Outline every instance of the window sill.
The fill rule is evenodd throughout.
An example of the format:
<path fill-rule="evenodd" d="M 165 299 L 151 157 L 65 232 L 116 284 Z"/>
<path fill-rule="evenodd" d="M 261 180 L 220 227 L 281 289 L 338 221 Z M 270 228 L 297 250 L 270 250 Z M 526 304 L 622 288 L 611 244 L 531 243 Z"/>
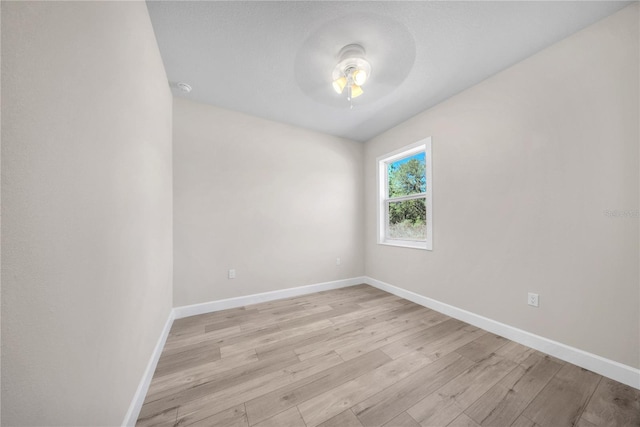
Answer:
<path fill-rule="evenodd" d="M 409 248 L 414 249 L 431 250 L 433 249 L 427 246 L 427 242 L 419 241 L 395 240 L 386 240 L 384 241 L 379 241 L 378 244 L 383 245 L 401 247 Z"/>

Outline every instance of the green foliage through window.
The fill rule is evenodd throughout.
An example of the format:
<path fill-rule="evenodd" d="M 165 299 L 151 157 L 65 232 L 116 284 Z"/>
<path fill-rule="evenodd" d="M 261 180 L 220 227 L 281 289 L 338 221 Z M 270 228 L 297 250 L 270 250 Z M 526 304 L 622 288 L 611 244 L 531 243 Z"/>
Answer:
<path fill-rule="evenodd" d="M 388 189 L 388 215 L 388 237 L 395 239 L 411 239 L 422 240 L 426 238 L 426 198 L 422 196 L 426 191 L 426 174 L 425 153 L 421 152 L 394 162 L 387 165 Z M 415 198 L 393 201 L 394 198 L 402 198 L 416 194 Z"/>
<path fill-rule="evenodd" d="M 390 198 L 426 192 L 426 179 L 425 156 L 423 152 L 395 162 L 388 165 L 388 184 L 389 192 L 388 197 Z"/>

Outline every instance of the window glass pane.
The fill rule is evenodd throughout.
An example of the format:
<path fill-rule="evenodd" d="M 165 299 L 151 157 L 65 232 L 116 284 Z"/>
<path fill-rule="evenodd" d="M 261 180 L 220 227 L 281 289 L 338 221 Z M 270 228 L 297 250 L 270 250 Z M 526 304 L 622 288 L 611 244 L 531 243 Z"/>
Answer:
<path fill-rule="evenodd" d="M 426 178 L 425 155 L 424 151 L 416 154 L 396 161 L 387 165 L 388 186 L 389 192 L 388 197 L 394 197 L 403 196 L 426 192 Z"/>
<path fill-rule="evenodd" d="M 388 202 L 388 237 L 392 239 L 419 239 L 424 240 L 426 237 L 426 209 L 425 198 L 421 198 L 416 199 L 406 200 L 398 202 Z"/>

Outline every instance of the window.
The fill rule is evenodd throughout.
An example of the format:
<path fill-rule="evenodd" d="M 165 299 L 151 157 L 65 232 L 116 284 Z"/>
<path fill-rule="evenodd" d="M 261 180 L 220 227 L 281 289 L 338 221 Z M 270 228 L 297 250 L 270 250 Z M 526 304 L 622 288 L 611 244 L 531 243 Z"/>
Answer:
<path fill-rule="evenodd" d="M 378 219 L 378 243 L 389 245 L 432 250 L 432 185 L 431 162 L 431 138 L 427 138 L 416 143 L 378 158 L 378 192 L 379 196 Z"/>

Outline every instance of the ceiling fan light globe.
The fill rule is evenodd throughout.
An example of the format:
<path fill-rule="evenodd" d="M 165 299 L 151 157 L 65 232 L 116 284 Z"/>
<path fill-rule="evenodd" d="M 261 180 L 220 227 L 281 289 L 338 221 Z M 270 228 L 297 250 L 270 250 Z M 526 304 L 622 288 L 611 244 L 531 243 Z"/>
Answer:
<path fill-rule="evenodd" d="M 343 91 L 347 83 L 347 81 L 346 77 L 341 77 L 335 80 L 334 80 L 332 84 L 333 88 L 336 92 L 336 93 L 341 94 Z"/>
<path fill-rule="evenodd" d="M 360 69 L 356 69 L 353 73 L 352 77 L 355 84 L 359 86 L 362 86 L 366 81 L 368 76 L 365 70 Z"/>
<path fill-rule="evenodd" d="M 355 84 L 351 86 L 351 98 L 355 98 L 363 94 L 363 91 L 361 87 Z"/>

